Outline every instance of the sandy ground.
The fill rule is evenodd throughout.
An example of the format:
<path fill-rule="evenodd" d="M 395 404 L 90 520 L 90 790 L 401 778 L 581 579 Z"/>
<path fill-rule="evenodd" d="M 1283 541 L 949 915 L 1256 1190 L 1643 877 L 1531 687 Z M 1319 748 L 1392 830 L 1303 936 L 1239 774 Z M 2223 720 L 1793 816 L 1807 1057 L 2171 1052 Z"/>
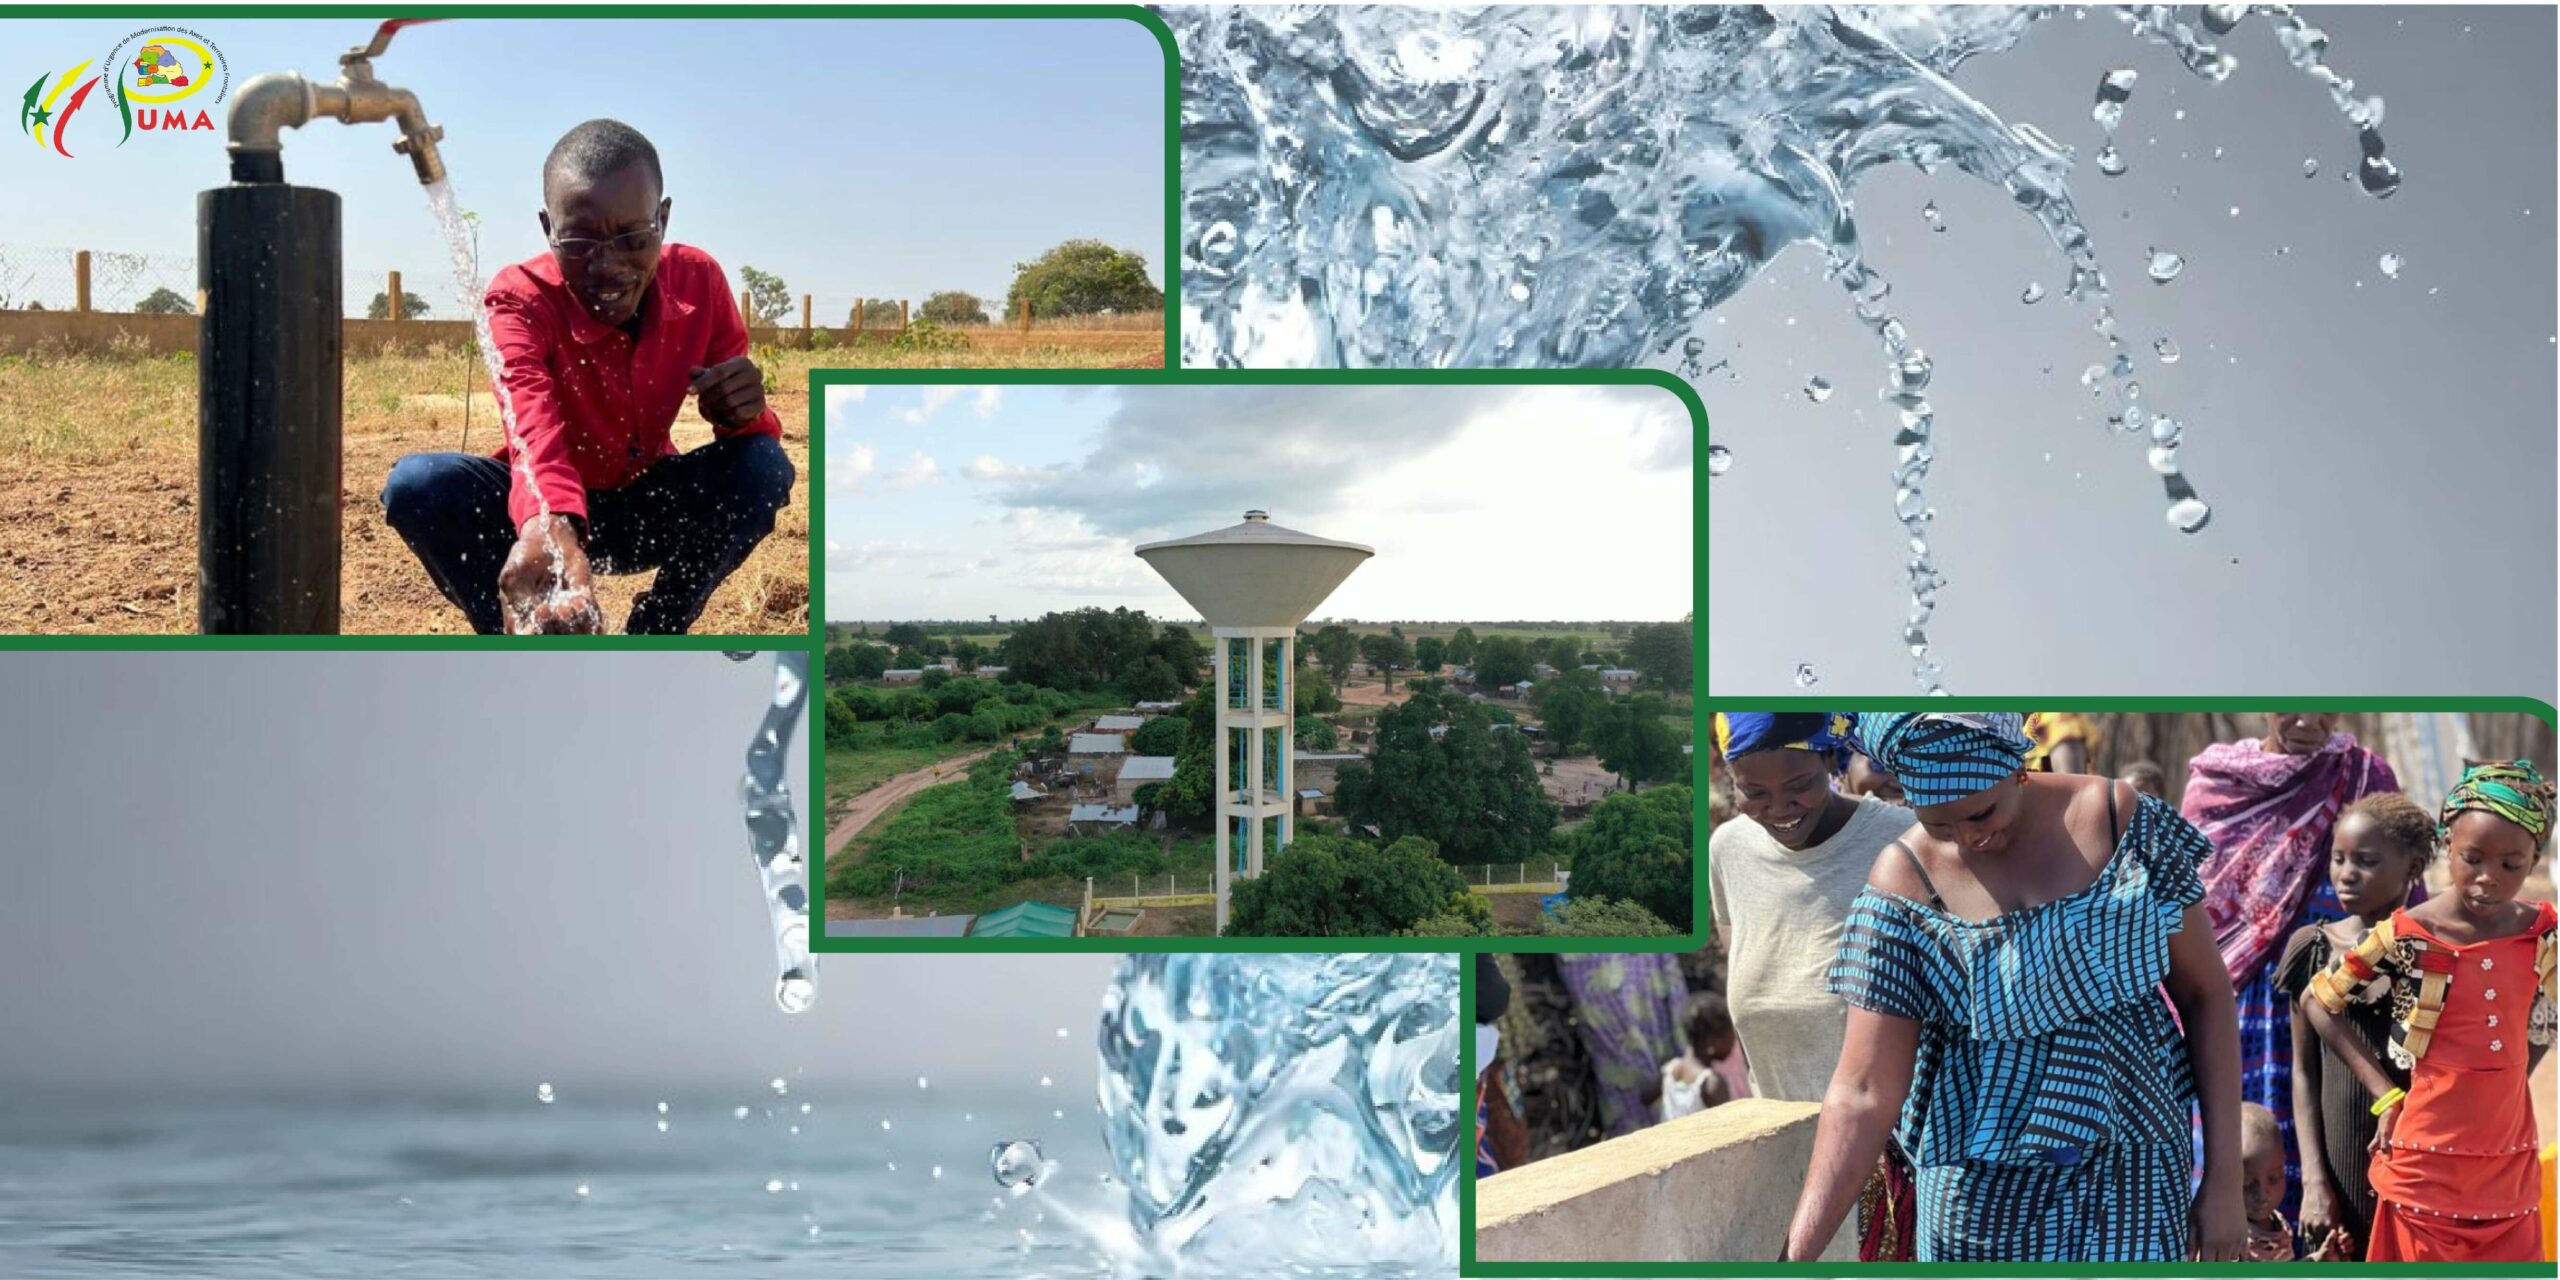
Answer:
<path fill-rule="evenodd" d="M 196 506 L 197 468 L 191 392 L 182 422 L 166 421 L 116 431 L 92 450 L 0 450 L 0 632 L 193 633 L 197 626 Z M 412 452 L 455 450 L 462 440 L 461 401 L 456 393 L 414 392 L 389 401 L 347 402 L 343 465 L 342 629 L 348 633 L 469 634 L 463 615 L 444 600 L 398 536 L 383 523 L 379 487 L 396 459 Z M 715 594 L 695 630 L 704 634 L 781 634 L 807 631 L 809 475 L 806 386 L 771 396 L 786 424 L 785 445 L 801 475 L 773 533 Z M 599 579 L 609 624 L 618 629 L 650 574 Z M 484 452 L 498 440 L 494 403 L 483 395 L 475 403 L 469 449 Z M 710 426 L 688 409 L 673 431 L 678 448 L 693 448 L 711 439 Z"/>
<path fill-rule="evenodd" d="M 825 855 L 831 859 L 841 854 L 860 831 L 922 790 L 966 778 L 968 767 L 989 754 L 991 747 L 896 776 L 854 798 L 837 817 L 826 838 Z M 830 918 L 840 916 L 831 903 Z"/>

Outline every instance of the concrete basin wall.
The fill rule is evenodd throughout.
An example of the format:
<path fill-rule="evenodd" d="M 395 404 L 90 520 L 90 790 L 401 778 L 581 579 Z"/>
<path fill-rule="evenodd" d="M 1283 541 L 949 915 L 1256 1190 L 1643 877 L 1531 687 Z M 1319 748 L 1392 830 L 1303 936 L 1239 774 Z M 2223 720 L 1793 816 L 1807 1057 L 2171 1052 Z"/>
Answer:
<path fill-rule="evenodd" d="M 1778 1258 L 1811 1155 L 1819 1109 L 1815 1104 L 1743 1099 L 1620 1138 L 1495 1175 L 1476 1184 L 1476 1256 L 1480 1262 L 1768 1262 Z M 1852 1221 L 1822 1255 L 1824 1260 L 1856 1260 Z"/>

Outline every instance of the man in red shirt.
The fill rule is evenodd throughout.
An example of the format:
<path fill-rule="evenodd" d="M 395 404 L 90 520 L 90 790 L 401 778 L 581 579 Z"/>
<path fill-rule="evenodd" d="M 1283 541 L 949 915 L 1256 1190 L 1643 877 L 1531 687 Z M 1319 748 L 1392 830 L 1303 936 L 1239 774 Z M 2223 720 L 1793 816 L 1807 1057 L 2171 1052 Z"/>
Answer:
<path fill-rule="evenodd" d="M 409 455 L 394 465 L 381 498 L 387 519 L 479 634 L 601 632 L 605 626 L 590 575 L 657 570 L 657 578 L 635 601 L 625 629 L 634 635 L 688 631 L 717 587 L 771 530 L 796 478 L 726 276 L 709 254 L 664 240 L 670 209 L 655 148 L 641 134 L 616 120 L 579 124 L 556 144 L 545 164 L 543 227 L 551 251 L 498 272 L 484 299 L 514 430 L 504 449 L 489 457 L 452 453 Z M 689 396 L 714 429 L 715 441 L 686 454 L 675 450 L 669 429 Z"/>

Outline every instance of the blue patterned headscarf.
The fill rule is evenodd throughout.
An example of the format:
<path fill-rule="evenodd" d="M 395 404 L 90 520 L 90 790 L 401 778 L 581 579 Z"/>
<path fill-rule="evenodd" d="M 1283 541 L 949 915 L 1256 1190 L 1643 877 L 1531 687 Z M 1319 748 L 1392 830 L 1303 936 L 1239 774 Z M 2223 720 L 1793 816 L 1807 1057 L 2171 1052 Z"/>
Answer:
<path fill-rule="evenodd" d="M 1855 747 L 1897 778 L 1913 807 L 1946 803 L 1982 792 L 2021 771 L 2030 744 L 2023 730 L 2023 716 L 2016 713 L 1861 713 L 1855 718 Z"/>
<path fill-rule="evenodd" d="M 1852 744 L 1853 715 L 1839 712 L 1799 712 L 1795 713 L 1718 713 L 1714 718 L 1713 731 L 1717 752 L 1727 760 L 1762 751 L 1785 749 L 1807 751 L 1822 757 L 1835 773 L 1845 767 Z"/>

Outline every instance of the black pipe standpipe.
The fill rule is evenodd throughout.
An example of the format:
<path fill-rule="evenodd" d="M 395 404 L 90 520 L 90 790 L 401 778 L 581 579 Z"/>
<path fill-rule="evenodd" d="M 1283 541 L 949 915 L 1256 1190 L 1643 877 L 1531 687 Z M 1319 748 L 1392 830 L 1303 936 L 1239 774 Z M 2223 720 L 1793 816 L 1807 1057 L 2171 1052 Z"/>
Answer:
<path fill-rule="evenodd" d="M 199 626 L 204 634 L 330 634 L 339 631 L 343 396 L 341 216 L 339 196 L 330 190 L 287 185 L 275 174 L 234 168 L 235 184 L 199 193 Z"/>

